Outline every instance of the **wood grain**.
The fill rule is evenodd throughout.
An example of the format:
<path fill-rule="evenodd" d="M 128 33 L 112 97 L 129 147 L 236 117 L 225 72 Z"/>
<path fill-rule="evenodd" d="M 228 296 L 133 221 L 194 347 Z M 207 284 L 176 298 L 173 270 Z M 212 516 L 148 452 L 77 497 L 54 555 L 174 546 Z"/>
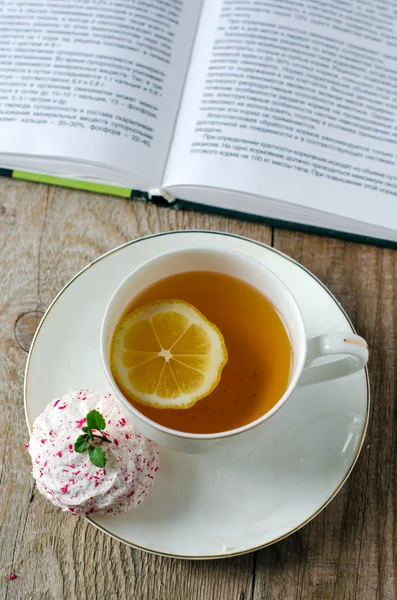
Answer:
<path fill-rule="evenodd" d="M 179 561 L 150 556 L 131 549 L 107 537 L 81 519 L 72 519 L 54 508 L 34 490 L 29 461 L 24 445 L 28 440 L 23 411 L 23 372 L 27 350 L 40 314 L 66 282 L 79 270 L 92 260 L 113 247 L 140 236 L 167 230 L 200 228 L 233 232 L 270 242 L 272 233 L 269 228 L 188 212 L 175 212 L 139 202 L 0 179 L 0 205 L 6 210 L 0 215 L 1 237 L 0 261 L 3 267 L 0 302 L 1 385 L 0 390 L 0 458 L 1 462 L 0 533 L 0 599 L 20 600 L 74 599 L 95 600 L 102 597 L 141 600 L 187 600 L 200 598 L 244 600 L 252 597 L 253 554 L 229 561 L 199 563 Z M 18 578 L 10 582 L 6 579 L 14 572 Z"/>
<path fill-rule="evenodd" d="M 282 542 L 257 554 L 254 600 L 326 600 L 392 600 L 397 598 L 397 536 L 396 468 L 397 460 L 396 437 L 396 336 L 397 314 L 396 301 L 397 279 L 397 253 L 390 250 L 277 230 L 274 236 L 274 246 L 301 262 L 323 281 L 338 298 L 354 323 L 357 331 L 367 339 L 371 353 L 369 368 L 371 381 L 372 403 L 368 432 L 360 458 L 350 478 L 335 499 L 320 515 L 301 531 Z"/>
<path fill-rule="evenodd" d="M 138 600 L 394 600 L 397 596 L 397 554 L 396 333 L 397 252 L 294 233 L 272 231 L 269 227 L 191 212 L 173 211 L 139 202 L 9 180 L 0 178 L 0 579 L 0 600 L 94 600 L 98 598 Z M 257 553 L 230 560 L 201 562 L 181 561 L 147 555 L 114 541 L 80 519 L 64 515 L 41 497 L 34 488 L 28 456 L 24 446 L 28 439 L 23 410 L 23 372 L 28 348 L 39 318 L 60 288 L 81 268 L 104 252 L 128 240 L 155 232 L 191 228 L 229 231 L 271 244 L 301 261 L 328 285 L 345 307 L 360 334 L 366 336 L 372 350 L 370 367 L 373 397 L 368 435 L 363 452 L 349 481 L 337 497 L 323 513 L 302 530 L 284 541 Z M 8 578 L 13 572 L 18 576 L 12 582 Z"/>

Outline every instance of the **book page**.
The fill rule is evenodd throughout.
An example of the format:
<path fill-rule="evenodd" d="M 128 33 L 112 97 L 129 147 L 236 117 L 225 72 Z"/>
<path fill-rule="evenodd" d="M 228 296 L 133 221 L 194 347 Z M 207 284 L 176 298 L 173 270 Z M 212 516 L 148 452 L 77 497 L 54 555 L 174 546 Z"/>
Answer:
<path fill-rule="evenodd" d="M 0 0 L 0 154 L 0 165 L 15 168 L 15 154 L 23 155 L 29 164 L 29 157 L 67 158 L 76 162 L 87 162 L 142 176 L 151 185 L 158 186 L 164 168 L 202 0 L 95 0 Z M 135 185 L 135 178 L 130 176 L 130 184 Z"/>
<path fill-rule="evenodd" d="M 206 0 L 204 4 L 170 157 L 164 179 L 165 188 L 176 196 L 205 203 L 209 188 L 215 187 L 278 200 L 384 226 L 397 216 L 397 4 L 391 0 L 357 2 L 353 0 L 301 0 L 294 2 L 279 0 Z M 245 204 L 233 205 L 231 196 L 223 202 L 225 207 L 245 211 Z M 193 191 L 196 186 L 207 186 L 201 195 Z M 207 203 L 217 204 L 216 197 Z"/>

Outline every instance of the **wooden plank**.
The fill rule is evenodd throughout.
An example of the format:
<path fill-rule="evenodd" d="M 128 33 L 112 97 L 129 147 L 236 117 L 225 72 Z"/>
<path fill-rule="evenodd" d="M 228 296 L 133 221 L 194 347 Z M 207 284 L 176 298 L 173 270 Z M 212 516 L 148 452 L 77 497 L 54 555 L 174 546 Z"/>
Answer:
<path fill-rule="evenodd" d="M 138 202 L 8 180 L 0 178 L 0 252 L 1 276 L 0 315 L 0 487 L 0 600 L 75 600 L 117 599 L 150 600 L 247 600 L 252 598 L 253 565 L 254 555 L 249 555 L 231 560 L 198 563 L 154 557 L 129 548 L 103 534 L 82 520 L 64 514 L 42 498 L 34 488 L 29 457 L 24 446 L 28 439 L 23 410 L 23 373 L 27 350 L 39 318 L 58 291 L 81 268 L 104 252 L 128 240 L 159 231 L 196 228 L 227 231 L 255 238 L 268 243 L 272 240 L 270 228 L 223 218 L 187 212 L 176 212 Z M 17 578 L 9 582 L 9 575 L 16 573 Z"/>
<path fill-rule="evenodd" d="M 319 517 L 299 533 L 259 553 L 225 561 L 196 563 L 154 557 L 133 550 L 109 538 L 81 520 L 62 514 L 33 491 L 29 459 L 24 447 L 27 437 L 23 412 L 22 385 L 26 351 L 40 315 L 58 291 L 76 271 L 103 252 L 130 239 L 164 230 L 196 228 L 230 231 L 269 243 L 272 235 L 269 228 L 218 217 L 166 210 L 136 202 L 0 179 L 0 356 L 0 599 L 21 600 L 121 598 L 137 600 L 286 600 L 298 598 L 305 600 L 386 600 L 397 598 L 397 584 L 396 421 L 396 302 L 397 252 L 293 233 L 275 231 L 275 246 L 301 261 L 327 284 L 346 308 L 358 330 L 370 343 L 373 402 L 369 430 L 362 455 L 350 479 L 339 495 Z M 13 572 L 19 576 L 13 581 L 6 580 Z"/>
<path fill-rule="evenodd" d="M 372 402 L 369 427 L 363 450 L 355 469 L 344 488 L 323 513 L 297 534 L 257 554 L 254 600 L 391 600 L 397 598 L 397 497 L 396 393 L 397 277 L 397 252 L 319 237 L 281 231 L 275 231 L 274 246 L 301 262 L 322 280 L 342 303 L 360 334 L 368 340 L 371 352 L 369 369 L 372 388 Z"/>
<path fill-rule="evenodd" d="M 29 191 L 22 186 L 15 186 L 12 181 L 0 178 L 0 286 L 0 468 L 0 598 L 17 598 L 10 588 L 17 580 L 11 582 L 7 581 L 18 563 L 19 550 L 23 546 L 29 553 L 29 540 L 25 537 L 33 485 L 30 462 L 24 445 L 27 441 L 27 432 L 24 423 L 23 398 L 23 371 L 26 353 L 15 338 L 15 324 L 21 315 L 37 310 L 39 303 L 38 296 L 41 240 L 46 209 L 47 190 L 41 186 Z M 28 587 L 24 591 L 27 598 Z"/>

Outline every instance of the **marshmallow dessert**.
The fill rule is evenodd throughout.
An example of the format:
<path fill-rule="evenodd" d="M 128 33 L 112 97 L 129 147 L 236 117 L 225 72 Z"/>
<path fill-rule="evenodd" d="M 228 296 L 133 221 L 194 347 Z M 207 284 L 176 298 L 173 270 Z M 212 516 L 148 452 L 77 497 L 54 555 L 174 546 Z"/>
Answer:
<path fill-rule="evenodd" d="M 82 390 L 72 392 L 49 403 L 41 415 L 34 422 L 28 447 L 33 463 L 32 473 L 40 492 L 58 507 L 75 515 L 82 516 L 97 512 L 116 514 L 128 511 L 137 507 L 146 499 L 159 467 L 159 455 L 156 444 L 148 440 L 131 424 L 124 417 L 119 404 L 112 394 Z"/>

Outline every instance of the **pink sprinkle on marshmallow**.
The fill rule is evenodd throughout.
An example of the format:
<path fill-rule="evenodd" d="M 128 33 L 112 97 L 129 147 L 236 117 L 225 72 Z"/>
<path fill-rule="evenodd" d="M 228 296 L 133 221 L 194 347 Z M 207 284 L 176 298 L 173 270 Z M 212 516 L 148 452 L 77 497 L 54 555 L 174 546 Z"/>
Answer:
<path fill-rule="evenodd" d="M 158 450 L 155 444 L 147 439 L 124 417 L 122 407 L 111 394 L 81 390 L 53 401 L 35 421 L 28 449 L 33 461 L 33 474 L 40 492 L 57 506 L 73 515 L 80 516 L 98 512 L 113 514 L 118 514 L 134 508 L 146 497 L 152 485 L 154 476 L 159 464 Z M 86 421 L 86 415 L 91 410 L 98 410 L 103 416 L 107 424 L 106 436 L 112 442 L 101 444 L 107 460 L 106 469 L 101 469 L 91 463 L 88 452 L 76 453 L 73 445 L 79 434 L 78 431 Z M 120 427 L 124 428 L 120 437 Z"/>

